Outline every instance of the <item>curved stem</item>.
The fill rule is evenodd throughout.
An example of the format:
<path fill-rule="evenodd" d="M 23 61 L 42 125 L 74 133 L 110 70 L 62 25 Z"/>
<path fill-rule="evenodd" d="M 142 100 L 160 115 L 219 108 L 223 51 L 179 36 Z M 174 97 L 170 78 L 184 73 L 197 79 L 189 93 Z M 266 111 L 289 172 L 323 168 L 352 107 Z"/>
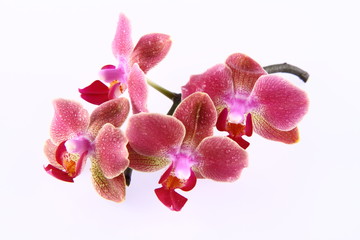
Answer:
<path fill-rule="evenodd" d="M 181 100 L 181 95 L 182 94 L 178 93 L 174 95 L 176 96 L 172 99 L 173 103 L 167 114 L 168 115 L 173 115 L 174 112 L 178 105 L 180 104 Z"/>
<path fill-rule="evenodd" d="M 293 74 L 299 77 L 302 81 L 307 82 L 307 81 L 309 77 L 309 73 L 297 67 L 286 63 L 281 63 L 283 64 L 276 64 L 263 67 L 266 72 L 271 73 L 283 72 Z"/>
<path fill-rule="evenodd" d="M 172 115 L 174 112 L 177 106 L 180 104 L 181 100 L 181 94 L 179 93 L 175 93 L 168 90 L 164 88 L 152 81 L 148 79 L 147 78 L 147 83 L 152 87 L 164 95 L 168 98 L 173 101 L 173 103 L 167 114 L 168 115 Z"/>
<path fill-rule="evenodd" d="M 147 78 L 147 83 L 152 87 L 164 95 L 168 98 L 172 100 L 173 99 L 176 97 L 176 93 L 170 91 L 164 88 L 152 81 L 148 79 Z"/>

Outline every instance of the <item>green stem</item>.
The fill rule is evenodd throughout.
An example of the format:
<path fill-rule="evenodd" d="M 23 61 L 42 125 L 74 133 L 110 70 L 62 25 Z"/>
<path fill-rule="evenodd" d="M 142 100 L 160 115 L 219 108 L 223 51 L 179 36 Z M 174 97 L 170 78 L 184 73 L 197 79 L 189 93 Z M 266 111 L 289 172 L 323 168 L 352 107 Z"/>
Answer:
<path fill-rule="evenodd" d="M 147 78 L 147 83 L 152 87 L 164 95 L 168 98 L 172 100 L 176 97 L 176 93 L 170 91 L 164 88 L 152 81 L 148 79 Z"/>

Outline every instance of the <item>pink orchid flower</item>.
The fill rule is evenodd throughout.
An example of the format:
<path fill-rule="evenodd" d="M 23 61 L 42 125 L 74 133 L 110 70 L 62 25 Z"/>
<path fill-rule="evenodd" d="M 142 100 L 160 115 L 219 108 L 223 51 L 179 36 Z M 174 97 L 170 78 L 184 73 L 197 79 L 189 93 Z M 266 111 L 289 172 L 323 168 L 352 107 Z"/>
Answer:
<path fill-rule="evenodd" d="M 136 95 L 137 88 L 145 89 L 146 85 L 145 77 L 143 75 L 162 60 L 167 54 L 170 48 L 171 44 L 170 36 L 158 33 L 149 34 L 142 36 L 134 48 L 131 36 L 131 27 L 128 19 L 125 15 L 121 14 L 120 15 L 115 37 L 112 44 L 113 53 L 118 62 L 118 66 L 110 65 L 103 66 L 99 74 L 100 76 L 100 80 L 96 80 L 89 86 L 79 90 L 83 99 L 93 104 L 99 104 L 118 97 L 128 88 L 129 90 L 130 98 Z M 109 87 L 103 83 L 104 82 L 110 85 Z M 143 104 L 142 108 L 146 107 Z"/>
<path fill-rule="evenodd" d="M 299 135 L 297 125 L 306 113 L 308 109 L 309 102 L 306 93 L 286 80 L 279 76 L 267 74 L 265 70 L 256 62 L 252 59 L 244 54 L 236 53 L 228 57 L 225 64 L 219 64 L 209 69 L 205 73 L 198 75 L 193 75 L 188 83 L 182 87 L 182 95 L 184 99 L 191 94 L 198 91 L 208 93 L 217 108 L 218 116 L 217 127 L 219 131 L 227 131 L 232 139 L 239 143 L 244 149 L 248 147 L 250 143 L 243 139 L 243 135 L 251 136 L 253 131 L 265 138 L 290 144 L 295 143 L 299 140 Z"/>
<path fill-rule="evenodd" d="M 170 164 L 158 183 L 163 186 L 155 190 L 156 195 L 163 204 L 172 210 L 177 211 L 181 210 L 187 199 L 175 191 L 177 189 L 188 191 L 194 188 L 197 178 L 207 178 L 218 181 L 230 182 L 238 179 L 243 168 L 247 166 L 247 153 L 232 140 L 226 137 L 216 136 L 212 136 L 217 116 L 215 107 L 208 95 L 204 93 L 194 93 L 183 100 L 175 111 L 174 116 L 163 115 L 155 113 L 141 113 L 134 115 L 130 118 L 126 133 L 129 143 L 129 151 L 130 167 L 136 170 L 141 171 L 149 172 L 158 170 Z"/>
<path fill-rule="evenodd" d="M 107 102 L 101 105 L 94 110 L 91 115 L 78 103 L 70 100 L 58 99 L 54 101 L 55 114 L 51 124 L 50 137 L 45 144 L 44 151 L 49 160 L 50 164 L 45 167 L 46 172 L 58 179 L 63 181 L 70 182 L 81 173 L 87 158 L 91 158 L 92 168 L 93 184 L 100 195 L 105 198 L 114 201 L 119 202 L 123 200 L 125 195 L 125 178 L 123 173 L 129 164 L 127 147 L 127 139 L 117 127 L 120 127 L 127 117 L 129 110 L 129 103 L 127 99 L 123 98 L 119 98 Z"/>

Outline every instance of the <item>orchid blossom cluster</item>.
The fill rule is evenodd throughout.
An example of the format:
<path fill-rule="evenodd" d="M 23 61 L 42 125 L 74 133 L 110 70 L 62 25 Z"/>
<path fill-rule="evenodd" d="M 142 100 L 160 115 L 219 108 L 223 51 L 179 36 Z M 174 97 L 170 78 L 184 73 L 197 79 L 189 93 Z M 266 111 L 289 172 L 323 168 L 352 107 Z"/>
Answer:
<path fill-rule="evenodd" d="M 148 80 L 146 74 L 166 56 L 171 46 L 171 40 L 168 35 L 156 33 L 143 35 L 134 47 L 131 35 L 130 21 L 121 13 L 112 47 L 117 65 L 104 65 L 99 72 L 99 79 L 78 91 L 82 99 L 92 104 L 98 105 L 91 114 L 78 103 L 72 100 L 58 99 L 53 102 L 55 112 L 50 129 L 50 137 L 45 144 L 44 151 L 50 163 L 45 168 L 46 172 L 58 179 L 67 182 L 73 182 L 76 177 L 80 175 L 89 160 L 91 165 L 92 181 L 97 192 L 106 199 L 116 202 L 124 202 L 126 189 L 130 182 L 131 170 L 146 172 L 164 170 L 159 182 L 159 188 L 155 189 L 155 194 L 162 203 L 172 210 L 179 211 L 188 200 L 177 191 L 189 191 L 194 188 L 198 179 L 210 179 L 223 182 L 232 182 L 238 179 L 243 169 L 248 166 L 248 156 L 246 149 L 250 144 L 243 136 L 250 137 L 254 131 L 264 138 L 289 144 L 298 142 L 299 136 L 297 125 L 306 113 L 308 108 L 308 99 L 305 92 L 280 76 L 269 74 L 256 62 L 246 55 L 239 53 L 231 54 L 224 63 L 218 64 L 201 74 L 191 76 L 189 81 L 182 88 L 182 94 L 173 94 L 170 98 L 181 96 L 181 103 L 174 103 L 175 110 L 169 114 L 151 113 L 147 107 L 148 84 L 164 94 L 164 89 Z M 227 136 L 216 135 L 217 130 L 227 132 Z M 130 101 L 122 95 L 127 89 Z M 127 119 L 127 126 L 122 126 Z"/>

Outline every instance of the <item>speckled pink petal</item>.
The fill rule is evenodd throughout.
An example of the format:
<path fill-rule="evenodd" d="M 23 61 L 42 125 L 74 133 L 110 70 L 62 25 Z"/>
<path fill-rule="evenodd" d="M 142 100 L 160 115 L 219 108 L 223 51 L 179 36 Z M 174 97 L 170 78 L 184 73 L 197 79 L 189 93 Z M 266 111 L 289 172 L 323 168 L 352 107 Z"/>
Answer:
<path fill-rule="evenodd" d="M 89 115 L 87 111 L 78 103 L 74 101 L 62 99 L 58 99 L 53 102 L 55 112 L 54 117 L 51 124 L 50 132 L 50 136 L 53 143 L 57 145 L 64 141 L 77 136 L 85 133 L 89 123 Z"/>
<path fill-rule="evenodd" d="M 86 87 L 82 89 L 78 89 L 81 94 L 81 98 L 82 98 L 86 101 L 93 104 L 100 105 L 100 104 L 109 100 L 108 95 L 109 89 L 105 84 L 98 80 L 97 80 L 93 82 L 93 83 Z"/>
<path fill-rule="evenodd" d="M 92 165 L 91 170 L 93 178 L 92 179 L 93 184 L 96 190 L 103 198 L 116 202 L 121 202 L 125 200 L 126 186 L 125 181 L 125 177 L 123 173 L 116 177 L 112 179 L 107 179 L 103 174 L 99 166 L 96 162 L 97 161 L 92 161 Z"/>
<path fill-rule="evenodd" d="M 172 42 L 169 35 L 157 33 L 153 33 L 142 36 L 135 47 L 131 57 L 133 63 L 138 63 L 140 68 L 146 73 L 163 59 L 167 54 L 171 46 Z"/>
<path fill-rule="evenodd" d="M 165 206 L 174 211 L 180 211 L 187 201 L 187 198 L 184 197 L 173 190 L 171 189 L 167 189 L 163 187 L 159 188 L 154 190 L 158 198 Z"/>
<path fill-rule="evenodd" d="M 185 135 L 185 128 L 181 122 L 174 117 L 155 113 L 139 113 L 130 117 L 126 132 L 126 135 L 129 141 L 130 146 L 141 155 L 159 157 L 165 157 L 170 151 L 174 151 L 180 147 Z"/>
<path fill-rule="evenodd" d="M 123 14 L 120 14 L 117 27 L 115 36 L 112 45 L 113 54 L 117 59 L 122 56 L 127 57 L 129 57 L 133 49 L 133 44 L 131 36 L 131 28 L 129 19 Z"/>
<path fill-rule="evenodd" d="M 191 76 L 190 81 L 186 85 L 182 87 L 182 97 L 183 99 L 195 92 L 203 92 L 207 93 L 214 102 L 218 109 L 221 105 L 225 105 L 224 98 L 229 95 L 232 95 L 234 91 L 233 86 L 232 80 L 231 71 L 225 64 L 219 64 L 207 70 L 207 71 L 202 74 L 196 75 Z"/>
<path fill-rule="evenodd" d="M 287 144 L 291 144 L 296 143 L 299 141 L 299 132 L 297 127 L 289 131 L 282 131 L 275 128 L 271 125 L 263 118 L 260 115 L 256 114 L 252 114 L 254 131 L 261 136 L 265 138 L 270 140 L 282 142 Z"/>
<path fill-rule="evenodd" d="M 111 179 L 119 175 L 127 168 L 129 164 L 128 155 L 129 155 L 126 147 L 127 141 L 125 137 L 122 133 L 120 129 L 116 128 L 110 124 L 105 124 L 101 129 L 98 134 L 95 140 L 94 147 L 95 145 L 95 161 L 97 161 L 99 167 L 106 178 Z"/>
<path fill-rule="evenodd" d="M 147 104 L 148 90 L 145 75 L 141 69 L 139 68 L 138 64 L 134 64 L 130 72 L 128 82 L 128 89 L 132 107 L 133 113 L 136 114 L 140 112 L 148 112 L 147 108 Z"/>
<path fill-rule="evenodd" d="M 245 54 L 237 53 L 231 55 L 227 58 L 226 63 L 232 71 L 233 82 L 235 89 L 236 93 L 241 93 L 249 95 L 254 85 L 258 78 L 262 75 L 267 74 L 265 70 L 256 62 Z"/>
<path fill-rule="evenodd" d="M 115 127 L 119 127 L 123 124 L 126 119 L 128 115 L 130 106 L 129 101 L 125 98 L 118 98 L 106 102 L 102 104 L 93 111 L 90 117 L 90 122 L 88 132 L 95 138 L 98 132 L 104 124 L 109 123 L 115 126 Z"/>
<path fill-rule="evenodd" d="M 267 75 L 260 77 L 254 87 L 251 97 L 257 100 L 259 108 L 255 111 L 265 119 L 270 124 L 274 127 L 282 131 L 288 131 L 296 127 L 296 126 L 306 113 L 308 109 L 309 102 L 306 93 L 302 90 L 281 77 L 274 75 Z"/>
<path fill-rule="evenodd" d="M 127 146 L 129 154 L 129 158 L 130 162 L 129 167 L 135 170 L 145 172 L 154 172 L 159 170 L 167 166 L 170 162 L 168 158 L 162 157 L 152 157 L 146 156 L 139 154 L 132 149 L 129 144 Z"/>
<path fill-rule="evenodd" d="M 212 101 L 209 96 L 205 93 L 200 92 L 196 92 L 183 100 L 177 108 L 174 114 L 174 116 L 182 122 L 186 130 L 186 134 L 184 139 L 183 144 L 189 146 L 194 150 L 200 142 L 206 137 L 213 135 L 213 129 L 215 125 L 217 120 L 217 116 L 216 109 Z"/>
<path fill-rule="evenodd" d="M 229 182 L 237 180 L 240 176 L 241 172 L 243 168 L 247 167 L 248 163 L 248 159 L 246 151 L 241 148 L 236 142 L 226 137 L 216 136 L 212 136 L 204 139 L 200 144 L 197 149 L 198 156 L 197 158 L 198 162 L 196 166 L 202 175 L 207 178 L 217 181 Z"/>

